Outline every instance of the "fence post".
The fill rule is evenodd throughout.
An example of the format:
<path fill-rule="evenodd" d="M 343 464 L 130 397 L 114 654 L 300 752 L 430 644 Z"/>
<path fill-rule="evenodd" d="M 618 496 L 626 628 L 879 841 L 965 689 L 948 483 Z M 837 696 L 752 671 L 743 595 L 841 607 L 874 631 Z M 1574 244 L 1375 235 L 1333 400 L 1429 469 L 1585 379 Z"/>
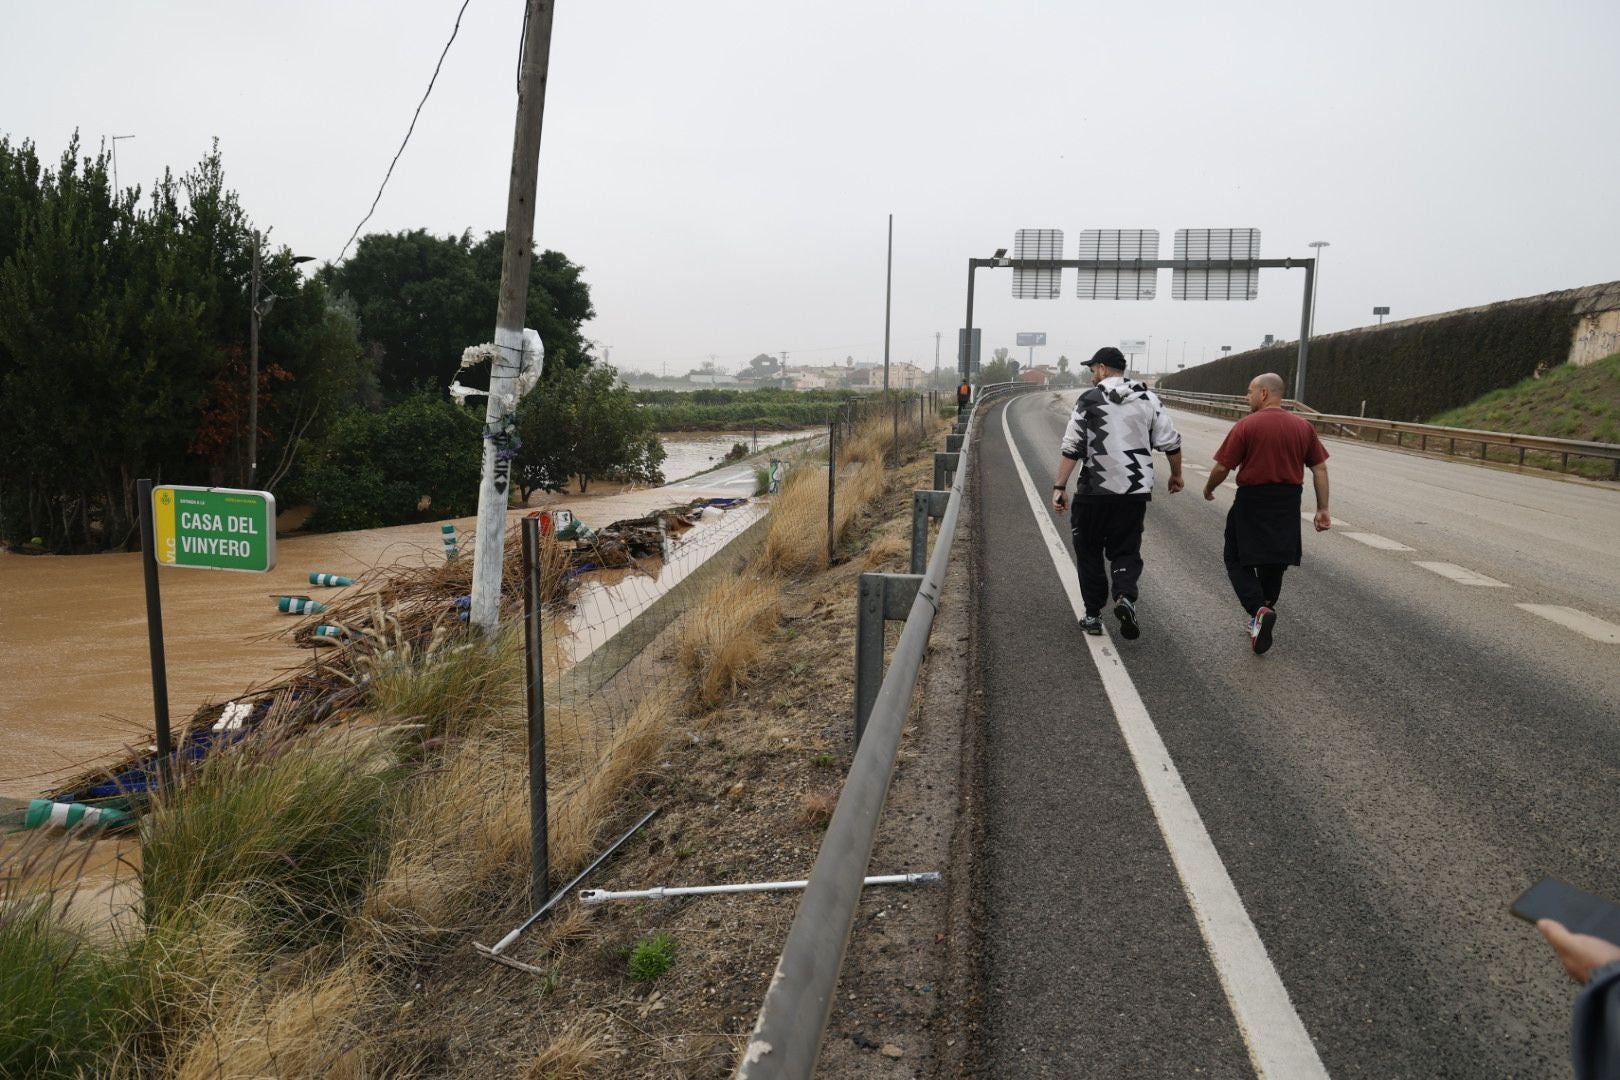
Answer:
<path fill-rule="evenodd" d="M 920 589 L 922 575 L 912 574 L 862 573 L 858 581 L 858 604 L 855 683 L 855 743 L 858 747 L 882 683 L 883 674 L 884 630 L 887 621 L 905 619 Z"/>
<path fill-rule="evenodd" d="M 531 877 L 531 901 L 534 908 L 542 907 L 548 899 L 549 855 L 543 683 L 544 677 L 542 642 L 543 601 L 540 559 L 540 520 L 534 517 L 523 517 L 522 522 L 522 541 L 525 582 L 524 605 L 529 784 L 532 870 Z"/>
<path fill-rule="evenodd" d="M 826 548 L 829 568 L 833 565 L 835 553 L 835 498 L 838 463 L 837 447 L 838 441 L 838 423 L 835 417 L 829 424 L 828 477 L 827 502 L 827 529 Z"/>
<path fill-rule="evenodd" d="M 926 569 L 929 520 L 942 518 L 948 504 L 949 492 L 936 490 L 914 490 L 912 504 L 912 527 L 910 573 L 922 575 Z"/>

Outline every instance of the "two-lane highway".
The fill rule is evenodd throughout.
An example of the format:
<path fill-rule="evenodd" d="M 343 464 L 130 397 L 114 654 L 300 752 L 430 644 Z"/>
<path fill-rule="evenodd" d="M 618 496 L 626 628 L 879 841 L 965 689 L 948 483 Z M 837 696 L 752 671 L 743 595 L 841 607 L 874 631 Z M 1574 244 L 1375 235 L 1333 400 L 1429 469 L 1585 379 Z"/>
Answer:
<path fill-rule="evenodd" d="M 1334 530 L 1318 535 L 1305 525 L 1305 562 L 1286 577 L 1274 650 L 1253 656 L 1221 563 L 1221 532 L 1232 484 L 1207 503 L 1200 490 L 1227 423 L 1180 411 L 1188 490 L 1169 496 L 1163 456 L 1145 531 L 1140 640 L 1123 642 L 1108 614 L 1109 637 L 1089 640 L 1076 629 L 1067 524 L 1044 508 L 1072 393 L 1031 395 L 994 408 L 983 420 L 978 478 L 980 617 L 986 714 L 985 972 L 990 1010 L 985 1058 L 995 1076 L 1289 1076 L 1566 1076 L 1569 1005 L 1575 990 L 1531 928 L 1507 916 L 1507 902 L 1542 875 L 1620 898 L 1620 490 L 1472 467 L 1329 439 Z"/>

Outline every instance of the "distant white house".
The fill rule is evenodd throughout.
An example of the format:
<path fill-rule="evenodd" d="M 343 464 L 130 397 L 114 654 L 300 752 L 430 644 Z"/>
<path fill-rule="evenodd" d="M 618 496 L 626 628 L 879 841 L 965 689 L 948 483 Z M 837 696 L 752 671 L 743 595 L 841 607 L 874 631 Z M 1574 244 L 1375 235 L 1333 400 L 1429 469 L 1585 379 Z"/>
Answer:
<path fill-rule="evenodd" d="M 929 376 L 922 368 L 908 362 L 890 362 L 888 382 L 891 389 L 916 389 L 928 386 Z M 859 365 L 849 371 L 849 382 L 851 386 L 860 389 L 881 389 L 884 384 L 884 368 L 880 363 L 869 366 Z"/>

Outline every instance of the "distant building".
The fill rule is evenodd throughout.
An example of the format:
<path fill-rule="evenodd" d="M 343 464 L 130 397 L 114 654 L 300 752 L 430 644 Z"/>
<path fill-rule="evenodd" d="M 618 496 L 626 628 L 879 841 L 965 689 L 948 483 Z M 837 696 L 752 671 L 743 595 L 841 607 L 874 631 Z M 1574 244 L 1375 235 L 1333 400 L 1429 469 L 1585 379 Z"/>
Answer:
<path fill-rule="evenodd" d="M 1050 370 L 1043 366 L 1034 368 L 1027 368 L 1020 371 L 1017 380 L 1022 383 L 1037 385 L 1048 385 L 1050 381 Z"/>
<path fill-rule="evenodd" d="M 696 386 L 738 386 L 738 380 L 736 376 L 730 374 L 712 371 L 692 371 L 687 374 L 687 381 Z"/>
<path fill-rule="evenodd" d="M 891 389 L 920 389 L 929 385 L 930 375 L 924 369 L 908 362 L 892 362 L 889 366 L 889 385 Z M 874 364 L 869 366 L 859 365 L 849 371 L 849 385 L 854 388 L 870 390 L 874 389 L 881 390 L 884 384 L 884 369 L 882 364 Z"/>

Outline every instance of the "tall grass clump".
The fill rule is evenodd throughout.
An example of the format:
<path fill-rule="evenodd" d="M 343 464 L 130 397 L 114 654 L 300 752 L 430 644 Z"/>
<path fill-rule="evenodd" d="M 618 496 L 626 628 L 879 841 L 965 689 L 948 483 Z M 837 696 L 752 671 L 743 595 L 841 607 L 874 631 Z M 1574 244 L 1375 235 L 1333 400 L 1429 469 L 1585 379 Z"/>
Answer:
<path fill-rule="evenodd" d="M 766 535 L 755 565 L 764 573 L 795 575 L 827 568 L 826 533 L 826 475 L 818 469 L 799 468 L 791 471 L 771 506 Z"/>
<path fill-rule="evenodd" d="M 747 682 L 765 650 L 766 639 L 779 620 L 782 588 L 775 581 L 760 577 L 734 577 L 714 586 L 688 616 L 680 635 L 677 656 L 681 667 L 696 679 L 699 700 L 710 706 L 720 703 Z"/>
<path fill-rule="evenodd" d="M 0 1077 L 59 1078 L 107 1075 L 135 1015 L 129 998 L 134 984 L 124 951 L 92 942 L 71 927 L 53 896 L 43 894 L 30 897 L 0 895 Z"/>
<path fill-rule="evenodd" d="M 360 902 L 381 852 L 389 784 L 398 771 L 397 756 L 383 735 L 351 732 L 325 739 L 264 739 L 211 757 L 173 792 L 155 801 L 143 823 L 140 883 L 147 926 L 197 927 L 220 920 L 240 921 L 255 946 L 269 952 L 304 947 L 331 938 Z"/>
<path fill-rule="evenodd" d="M 520 620 L 508 620 L 499 636 L 491 642 L 458 633 L 436 632 L 427 646 L 415 651 L 405 641 L 363 659 L 362 670 L 369 676 L 372 706 L 379 714 L 392 720 L 422 724 L 424 739 L 468 734 L 487 725 L 497 715 L 523 711 L 524 691 L 523 655 L 520 647 L 522 627 Z"/>

